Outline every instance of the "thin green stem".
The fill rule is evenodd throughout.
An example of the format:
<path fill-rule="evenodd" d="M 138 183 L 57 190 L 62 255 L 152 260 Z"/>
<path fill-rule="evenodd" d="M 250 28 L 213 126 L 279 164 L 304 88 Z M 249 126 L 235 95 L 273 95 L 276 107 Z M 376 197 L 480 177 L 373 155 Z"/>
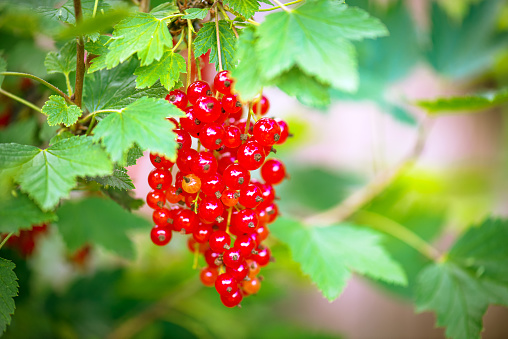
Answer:
<path fill-rule="evenodd" d="M 25 105 L 40 113 L 45 115 L 40 108 L 33 104 L 15 95 L 0 88 L 0 93 L 8 97 Z"/>
<path fill-rule="evenodd" d="M 95 18 L 98 6 L 98 4 L 99 0 L 95 0 L 93 12 L 93 18 Z"/>
<path fill-rule="evenodd" d="M 34 75 L 26 73 L 14 72 L 0 72 L 0 75 L 9 76 L 23 77 L 32 79 L 44 85 L 50 89 L 57 93 L 65 99 L 68 103 L 73 104 L 73 101 L 63 92 L 60 89 L 46 81 Z"/>
<path fill-rule="evenodd" d="M 171 15 L 163 18 L 161 19 L 160 20 L 160 21 L 164 21 L 168 19 L 171 19 L 184 16 L 186 14 L 174 14 L 176 15 Z"/>
<path fill-rule="evenodd" d="M 270 11 L 276 10 L 285 6 L 296 4 L 301 2 L 305 0 L 297 0 L 295 1 L 294 1 L 286 3 L 282 6 L 277 6 L 265 9 L 261 9 L 257 11 L 261 12 Z M 276 3 L 278 3 L 277 1 Z"/>
<path fill-rule="evenodd" d="M 217 49 L 219 65 L 219 70 L 222 71 L 223 71 L 222 58 L 220 40 L 219 28 L 218 13 L 216 13 L 215 20 L 216 33 L 217 43 Z"/>
<path fill-rule="evenodd" d="M 64 74 L 66 81 L 67 90 L 69 97 L 72 97 L 73 92 L 70 81 L 69 75 L 68 73 L 64 73 Z"/>
<path fill-rule="evenodd" d="M 96 116 L 95 114 L 92 118 L 91 122 L 90 123 L 86 132 L 86 136 L 89 136 L 90 135 L 92 130 L 94 127 L 96 120 Z"/>
<path fill-rule="evenodd" d="M 15 232 L 12 232 L 8 234 L 0 244 L 0 250 L 4 245 L 14 233 Z"/>
<path fill-rule="evenodd" d="M 252 106 L 253 106 L 252 102 L 249 102 L 248 113 L 247 122 L 246 120 L 246 125 L 245 129 L 244 134 L 248 134 L 249 129 L 250 125 L 250 121 L 252 116 L 253 111 L 252 110 Z"/>
<path fill-rule="evenodd" d="M 192 23 L 190 19 L 187 19 L 188 31 L 187 50 L 188 48 L 187 68 L 187 75 L 186 87 L 187 89 L 190 84 L 191 78 L 192 64 L 191 66 L 192 46 Z"/>
<path fill-rule="evenodd" d="M 202 77 L 200 63 L 200 58 L 198 57 L 199 58 L 195 58 L 196 70 L 198 78 L 198 80 L 202 80 Z"/>
<path fill-rule="evenodd" d="M 175 45 L 172 50 L 172 52 L 175 52 L 176 50 L 182 42 L 184 38 L 185 34 L 182 32 L 178 41 Z"/>
<path fill-rule="evenodd" d="M 246 20 L 246 21 L 256 26 L 260 26 L 260 23 L 257 22 L 253 20 L 249 19 Z"/>
<path fill-rule="evenodd" d="M 286 5 L 277 0 L 274 0 L 272 1 L 278 5 L 277 7 L 278 7 L 287 12 L 287 13 L 291 13 L 292 10 L 286 7 Z"/>
<path fill-rule="evenodd" d="M 438 260 L 440 256 L 439 251 L 430 244 L 409 229 L 391 219 L 376 213 L 363 210 L 356 212 L 354 219 L 358 224 L 365 224 L 369 227 L 380 231 L 390 235 L 402 241 L 416 250 L 431 260 Z"/>
<path fill-rule="evenodd" d="M 120 113 L 122 112 L 121 108 L 120 110 L 116 109 L 108 109 L 104 110 L 100 110 L 90 113 L 86 116 L 78 121 L 78 123 L 82 124 L 86 122 L 92 118 L 97 114 L 102 113 Z"/>

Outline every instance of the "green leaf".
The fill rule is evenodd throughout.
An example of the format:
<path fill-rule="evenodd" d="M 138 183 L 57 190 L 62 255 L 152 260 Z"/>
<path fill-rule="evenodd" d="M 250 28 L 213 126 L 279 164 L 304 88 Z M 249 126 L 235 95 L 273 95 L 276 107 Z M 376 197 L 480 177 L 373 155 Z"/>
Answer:
<path fill-rule="evenodd" d="M 140 66 L 135 70 L 134 75 L 137 75 L 136 82 L 136 88 L 143 88 L 150 87 L 157 82 L 159 78 L 162 85 L 169 91 L 177 84 L 180 79 L 180 73 L 186 73 L 186 66 L 185 59 L 180 54 L 174 53 L 170 50 L 167 50 L 159 61 L 156 61 L 146 66 Z"/>
<path fill-rule="evenodd" d="M 93 198 L 88 198 L 77 201 L 69 201 L 62 205 L 57 212 L 58 218 L 57 226 L 66 244 L 70 251 L 75 251 L 87 244 L 96 244 L 121 256 L 130 259 L 134 259 L 134 246 L 126 233 L 133 229 L 138 229 L 147 228 L 151 225 L 149 221 L 126 211 L 109 199 Z"/>
<path fill-rule="evenodd" d="M 57 20 L 74 25 L 75 23 L 74 8 L 73 1 L 68 0 L 62 6 L 58 8 L 42 6 L 37 6 L 36 11 L 49 18 Z M 82 0 L 81 3 L 83 18 L 85 19 L 93 17 L 93 12 L 96 0 Z M 106 12 L 111 9 L 111 5 L 104 0 L 98 0 L 97 5 L 97 13 Z"/>
<path fill-rule="evenodd" d="M 448 257 L 442 262 L 430 265 L 420 274 L 416 302 L 418 312 L 429 310 L 436 312 L 438 325 L 446 327 L 446 337 L 461 338 L 479 338 L 483 327 L 482 318 L 490 304 L 500 304 L 508 306 L 508 269 L 506 263 L 508 259 L 508 248 L 505 243 L 508 236 L 508 222 L 504 220 L 487 219 L 481 226 L 469 229 L 455 244 L 450 251 Z"/>
<path fill-rule="evenodd" d="M 112 175 L 99 177 L 87 178 L 88 181 L 94 181 L 106 187 L 110 186 L 116 188 L 120 190 L 130 190 L 135 188 L 134 184 L 133 184 L 131 179 L 127 173 L 126 169 L 120 166 L 115 165 L 115 167 Z"/>
<path fill-rule="evenodd" d="M 100 122 L 94 130 L 94 139 L 96 142 L 101 141 L 113 160 L 121 164 L 125 163 L 128 150 L 136 143 L 142 148 L 150 150 L 165 155 L 170 158 L 174 158 L 176 154 L 176 146 L 175 135 L 172 131 L 172 125 L 165 117 L 177 117 L 184 116 L 183 112 L 165 100 L 144 97 L 140 99 L 123 109 L 118 113 L 111 113 Z"/>
<path fill-rule="evenodd" d="M 15 265 L 11 261 L 1 258 L 0 259 L 0 301 L 0 335 L 5 331 L 7 326 L 10 325 L 11 320 L 11 316 L 14 312 L 15 308 L 15 304 L 13 298 L 18 295 L 18 286 L 16 274 L 14 272 Z"/>
<path fill-rule="evenodd" d="M 98 56 L 91 60 L 91 66 L 87 69 L 89 74 L 107 67 L 106 62 L 106 56 L 108 52 L 108 48 L 107 48 L 106 44 L 110 41 L 111 37 L 103 35 L 96 41 L 86 42 L 85 44 L 85 48 L 89 53 Z"/>
<path fill-rule="evenodd" d="M 149 13 L 159 19 L 161 19 L 170 15 L 177 13 L 179 13 L 179 9 L 178 8 L 174 3 L 175 2 L 167 2 L 159 5 L 152 9 Z"/>
<path fill-rule="evenodd" d="M 357 64 L 354 46 L 349 40 L 358 40 L 386 35 L 388 31 L 379 20 L 369 17 L 366 12 L 330 1 L 311 1 L 289 12 L 282 11 L 269 14 L 266 19 L 257 30 L 258 41 L 257 48 L 259 62 L 262 66 L 260 76 L 266 79 L 272 79 L 296 65 L 305 73 L 314 76 L 322 82 L 346 91 L 355 91 L 358 86 Z"/>
<path fill-rule="evenodd" d="M 243 17 L 247 18 L 251 18 L 256 12 L 259 8 L 260 4 L 257 0 L 224 0 L 223 3 L 227 6 L 243 16 Z"/>
<path fill-rule="evenodd" d="M 504 88 L 496 91 L 492 91 L 471 95 L 458 97 L 440 98 L 432 100 L 424 100 L 417 102 L 417 105 L 427 110 L 430 114 L 435 115 L 450 113 L 458 113 L 475 111 L 488 109 L 508 102 L 508 88 Z"/>
<path fill-rule="evenodd" d="M 56 220 L 56 215 L 51 212 L 44 212 L 26 195 L 20 192 L 16 192 L 16 195 L 0 196 L 0 233 L 4 233 L 17 232 L 22 229 L 30 229 L 34 225 L 50 222 Z"/>
<path fill-rule="evenodd" d="M 132 191 L 126 190 L 121 190 L 111 187 L 106 188 L 101 188 L 101 191 L 119 205 L 125 209 L 129 211 L 136 210 L 144 205 L 144 199 L 137 199 L 132 196 Z"/>
<path fill-rule="evenodd" d="M 67 42 L 58 52 L 49 52 L 46 56 L 44 63 L 46 69 L 49 74 L 56 73 L 61 73 L 68 76 L 70 72 L 75 71 L 76 67 L 76 44 L 75 40 Z"/>
<path fill-rule="evenodd" d="M 406 284 L 406 277 L 399 265 L 392 260 L 380 245 L 381 238 L 378 233 L 367 229 L 355 227 L 347 224 L 325 227 L 313 227 L 305 226 L 298 221 L 287 218 L 278 218 L 271 228 L 274 235 L 290 247 L 294 260 L 300 264 L 303 272 L 310 276 L 327 299 L 331 301 L 337 298 L 343 290 L 347 281 L 351 276 L 351 271 L 374 278 L 402 285 Z"/>
<path fill-rule="evenodd" d="M 92 35 L 96 36 L 112 27 L 121 20 L 125 18 L 129 15 L 128 11 L 124 9 L 118 9 L 116 10 L 108 11 L 104 13 L 98 12 L 95 17 L 86 18 L 75 26 L 70 26 L 63 30 L 58 34 L 58 38 L 63 40 L 70 39 L 77 36 L 83 36 Z"/>
<path fill-rule="evenodd" d="M 5 72 L 7 68 L 7 63 L 5 59 L 0 55 L 0 72 Z M 0 75 L 0 87 L 2 86 L 3 82 L 3 81 L 5 77 L 4 75 Z"/>
<path fill-rule="evenodd" d="M 67 127 L 73 125 L 83 113 L 81 109 L 78 106 L 74 105 L 67 106 L 65 99 L 63 97 L 56 95 L 52 95 L 42 108 L 42 112 L 48 116 L 47 123 L 51 126 L 57 125 L 62 123 L 66 125 Z"/>
<path fill-rule="evenodd" d="M 61 198 L 66 197 L 75 185 L 77 176 L 85 176 L 106 175 L 112 173 L 113 167 L 106 153 L 98 146 L 93 144 L 91 137 L 73 137 L 56 143 L 44 150 L 31 146 L 15 144 L 0 144 L 0 174 L 12 178 L 21 185 L 21 190 L 25 192 L 45 211 L 49 210 L 56 206 Z"/>
<path fill-rule="evenodd" d="M 126 165 L 127 167 L 131 166 L 136 165 L 138 159 L 142 157 L 144 154 L 143 155 L 143 150 L 136 144 L 131 148 L 129 150 L 127 156 L 127 160 Z"/>
<path fill-rule="evenodd" d="M 210 63 L 215 63 L 216 69 L 219 70 L 219 62 L 217 43 L 217 37 L 215 23 L 213 22 L 206 22 L 198 32 L 194 42 L 195 52 L 195 56 L 196 58 L 206 53 L 210 50 Z M 234 58 L 236 43 L 236 37 L 233 31 L 225 20 L 219 20 L 219 29 L 220 49 L 223 68 L 225 70 L 230 70 L 234 68 L 234 64 L 235 58 Z"/>
<path fill-rule="evenodd" d="M 34 115 L 29 118 L 24 120 L 19 120 L 9 124 L 7 128 L 0 130 L 0 143 L 7 143 L 14 142 L 14 143 L 34 145 L 37 144 L 36 136 L 36 132 L 38 127 L 37 120 Z"/>
<path fill-rule="evenodd" d="M 136 12 L 116 25 L 113 34 L 113 39 L 109 47 L 109 52 L 106 57 L 106 62 L 108 69 L 112 68 L 125 61 L 132 55 L 136 53 L 138 58 L 141 62 L 141 66 L 148 65 L 156 60 L 160 60 L 166 47 L 171 48 L 173 44 L 171 35 L 168 30 L 164 21 L 156 18 L 152 14 L 146 13 Z"/>
<path fill-rule="evenodd" d="M 139 89 L 136 88 L 136 77 L 133 73 L 139 65 L 139 61 L 133 58 L 109 71 L 103 70 L 96 72 L 85 80 L 83 104 L 90 112 L 106 109 L 121 109 L 134 102 L 141 97 L 151 97 L 160 98 L 167 94 L 167 90 L 163 86 L 158 83 L 149 88 Z"/>
<path fill-rule="evenodd" d="M 188 13 L 181 18 L 183 19 L 200 19 L 200 20 L 204 19 L 207 15 L 209 11 L 209 8 L 190 8 L 186 10 L 186 13 Z"/>

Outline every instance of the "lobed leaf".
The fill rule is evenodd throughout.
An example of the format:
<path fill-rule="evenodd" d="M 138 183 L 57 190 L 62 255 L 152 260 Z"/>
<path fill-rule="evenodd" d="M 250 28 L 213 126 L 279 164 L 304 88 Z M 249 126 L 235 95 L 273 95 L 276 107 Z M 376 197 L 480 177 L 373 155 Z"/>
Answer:
<path fill-rule="evenodd" d="M 210 8 L 190 8 L 186 10 L 186 13 L 188 13 L 181 18 L 183 19 L 198 19 L 202 20 L 203 19 L 208 15 L 209 9 Z"/>
<path fill-rule="evenodd" d="M 219 70 L 219 62 L 216 27 L 214 22 L 206 22 L 198 32 L 194 42 L 195 54 L 196 58 L 206 53 L 210 50 L 210 63 L 215 63 L 216 69 Z M 220 49 L 223 68 L 225 70 L 230 70 L 234 68 L 235 64 L 235 60 L 234 56 L 236 47 L 236 37 L 233 31 L 225 20 L 219 20 L 219 29 Z"/>
<path fill-rule="evenodd" d="M 135 188 L 134 184 L 133 184 L 132 180 L 127 173 L 127 170 L 121 166 L 115 165 L 115 167 L 112 174 L 108 176 L 96 177 L 91 178 L 91 177 L 86 178 L 89 181 L 94 181 L 106 187 L 112 187 L 121 190 L 130 190 Z"/>
<path fill-rule="evenodd" d="M 4 233 L 17 232 L 23 229 L 30 229 L 34 225 L 50 222 L 56 220 L 56 215 L 51 212 L 44 212 L 26 195 L 20 192 L 16 192 L 16 195 L 0 196 L 0 233 Z"/>
<path fill-rule="evenodd" d="M 68 76 L 72 71 L 75 71 L 76 67 L 76 43 L 74 39 L 65 44 L 59 51 L 55 52 L 49 52 L 46 56 L 44 63 L 48 74 L 57 73 L 61 73 Z"/>
<path fill-rule="evenodd" d="M 73 125 L 83 113 L 81 109 L 77 105 L 73 105 L 67 106 L 65 99 L 63 97 L 56 95 L 52 95 L 42 108 L 42 112 L 48 116 L 47 123 L 51 126 L 57 125 L 62 123 L 66 125 L 67 127 Z"/>
<path fill-rule="evenodd" d="M 256 12 L 259 8 L 260 4 L 257 0 L 224 0 L 223 3 L 227 6 L 243 16 L 243 17 L 247 18 L 251 18 Z"/>
<path fill-rule="evenodd" d="M 18 287 L 17 278 L 14 272 L 15 265 L 11 261 L 1 258 L 0 259 L 0 328 L 0 335 L 5 331 L 7 326 L 10 325 L 11 320 L 11 316 L 14 312 L 15 308 L 14 297 L 18 295 Z"/>
<path fill-rule="evenodd" d="M 160 82 L 169 92 L 180 81 L 180 73 L 186 73 L 186 66 L 185 59 L 180 54 L 174 53 L 170 50 L 167 50 L 159 61 L 152 62 L 150 65 L 137 67 L 133 75 L 137 75 L 136 82 L 136 88 L 143 88 L 150 87 L 156 83 L 160 77 Z"/>

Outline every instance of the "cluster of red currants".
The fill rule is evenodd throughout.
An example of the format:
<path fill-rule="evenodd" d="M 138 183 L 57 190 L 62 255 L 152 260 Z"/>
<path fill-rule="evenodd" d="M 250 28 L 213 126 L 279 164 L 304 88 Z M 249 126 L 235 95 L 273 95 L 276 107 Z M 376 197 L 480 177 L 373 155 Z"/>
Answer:
<path fill-rule="evenodd" d="M 215 286 L 223 304 L 229 307 L 237 306 L 244 296 L 257 293 L 260 287 L 259 270 L 270 262 L 271 254 L 269 249 L 262 244 L 269 234 L 267 225 L 275 220 L 278 214 L 273 185 L 281 183 L 286 176 L 285 166 L 279 159 L 266 159 L 271 152 L 275 152 L 274 145 L 283 144 L 289 136 L 288 125 L 282 120 L 263 117 L 269 109 L 269 101 L 263 96 L 253 103 L 243 105 L 232 91 L 233 80 L 227 71 L 221 71 L 214 78 L 215 97 L 208 83 L 196 80 L 187 87 L 187 94 L 180 90 L 171 91 L 165 99 L 185 112 L 186 116 L 178 120 L 169 118 L 176 126 L 178 149 L 176 165 L 165 157 L 151 153 L 150 158 L 155 168 L 149 173 L 148 182 L 153 190 L 147 194 L 147 204 L 154 209 L 153 218 L 155 225 L 151 232 L 151 238 L 154 243 L 161 246 L 169 243 L 173 232 L 192 235 L 188 240 L 189 250 L 202 254 L 208 266 L 201 270 L 200 278 L 205 286 Z M 263 182 L 251 177 L 251 171 L 259 169 Z M 244 105 L 248 108 L 248 119 L 242 119 Z M 197 139 L 197 149 L 193 149 L 193 138 Z"/>

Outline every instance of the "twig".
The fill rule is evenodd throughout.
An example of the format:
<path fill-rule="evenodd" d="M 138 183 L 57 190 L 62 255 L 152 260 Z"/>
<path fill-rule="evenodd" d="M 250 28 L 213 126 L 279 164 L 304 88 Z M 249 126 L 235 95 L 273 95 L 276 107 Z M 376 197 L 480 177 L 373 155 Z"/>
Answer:
<path fill-rule="evenodd" d="M 42 114 L 46 115 L 46 114 L 42 112 L 41 108 L 40 108 L 33 104 L 15 95 L 0 88 L 0 93 L 8 97 L 25 105 Z"/>
<path fill-rule="evenodd" d="M 141 0 L 139 6 L 139 11 L 141 12 L 148 13 L 150 10 L 150 0 Z"/>
<path fill-rule="evenodd" d="M 220 43 L 219 26 L 218 17 L 218 13 L 216 13 L 215 20 L 216 32 L 217 44 L 217 48 L 219 64 L 219 70 L 221 71 L 223 70 L 222 59 L 221 47 Z"/>
<path fill-rule="evenodd" d="M 58 94 L 64 98 L 69 104 L 73 104 L 73 101 L 63 92 L 60 89 L 46 81 L 34 75 L 26 73 L 14 72 L 0 72 L 0 75 L 9 76 L 23 77 L 32 79 L 44 85 Z"/>
<path fill-rule="evenodd" d="M 83 85 L 84 79 L 85 66 L 84 57 L 84 42 L 82 36 L 77 37 L 77 55 L 76 76 L 76 80 L 74 92 L 74 102 L 77 106 L 81 108 L 82 104 Z M 75 13 L 76 23 L 82 21 L 82 15 L 81 0 L 74 0 L 74 9 Z"/>

